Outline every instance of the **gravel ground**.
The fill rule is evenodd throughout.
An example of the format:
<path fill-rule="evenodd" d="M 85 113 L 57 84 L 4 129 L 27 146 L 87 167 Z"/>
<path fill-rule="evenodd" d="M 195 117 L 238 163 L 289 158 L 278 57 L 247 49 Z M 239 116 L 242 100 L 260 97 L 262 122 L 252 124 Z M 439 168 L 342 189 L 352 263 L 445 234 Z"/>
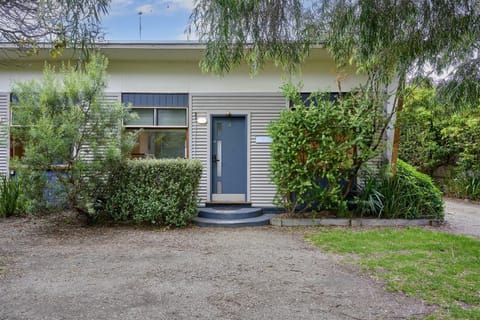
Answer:
<path fill-rule="evenodd" d="M 446 222 L 445 227 L 446 230 L 454 233 L 470 235 L 480 239 L 480 204 L 471 202 L 466 200 L 462 200 L 449 198 L 445 198 L 445 211 L 446 213 L 445 218 Z"/>
<path fill-rule="evenodd" d="M 324 252 L 303 241 L 303 232 L 309 229 L 281 229 L 273 227 L 230 229 L 192 228 L 180 230 L 166 230 L 118 227 L 114 228 L 86 228 L 73 224 L 66 224 L 65 219 L 33 220 L 18 218 L 0 221 L 0 253 L 2 268 L 0 272 L 0 319 L 331 319 L 403 319 L 420 318 L 435 308 L 398 293 L 386 292 L 380 282 L 359 273 L 352 268 L 338 262 L 338 257 Z"/>

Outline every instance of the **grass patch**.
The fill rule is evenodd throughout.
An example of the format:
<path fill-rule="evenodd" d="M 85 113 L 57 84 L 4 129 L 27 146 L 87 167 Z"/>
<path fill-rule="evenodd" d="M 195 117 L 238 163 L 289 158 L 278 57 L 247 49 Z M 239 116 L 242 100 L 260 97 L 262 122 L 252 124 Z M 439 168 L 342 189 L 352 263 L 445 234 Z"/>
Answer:
<path fill-rule="evenodd" d="M 418 228 L 392 229 L 383 229 L 355 231 L 343 229 L 327 229 L 323 228 L 315 234 L 305 235 L 309 241 L 325 250 L 342 254 L 356 254 L 359 258 L 359 263 L 367 270 L 379 278 L 386 280 L 387 289 L 397 291 L 401 291 L 410 296 L 420 298 L 426 301 L 440 306 L 439 310 L 429 317 L 429 319 L 480 319 L 480 241 L 469 237 L 431 231 Z"/>

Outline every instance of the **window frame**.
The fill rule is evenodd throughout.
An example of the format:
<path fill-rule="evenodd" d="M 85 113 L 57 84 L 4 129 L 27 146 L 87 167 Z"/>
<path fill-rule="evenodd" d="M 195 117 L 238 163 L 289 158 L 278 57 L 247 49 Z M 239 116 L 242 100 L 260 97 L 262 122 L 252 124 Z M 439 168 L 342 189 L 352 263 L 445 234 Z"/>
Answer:
<path fill-rule="evenodd" d="M 125 124 L 125 121 L 122 125 L 126 128 L 145 128 L 152 129 L 156 128 L 161 129 L 176 129 L 183 128 L 188 129 L 189 118 L 188 111 L 188 106 L 182 107 L 175 107 L 167 106 L 169 107 L 157 106 L 128 106 L 127 108 L 134 113 L 136 109 L 153 109 L 153 125 L 131 124 Z M 158 125 L 158 111 L 159 109 L 164 110 L 185 110 L 185 125 Z"/>
<path fill-rule="evenodd" d="M 145 104 L 134 105 L 132 102 L 123 102 L 123 94 L 136 94 L 138 93 L 128 92 L 122 94 L 122 103 L 126 104 L 126 108 L 131 112 L 134 113 L 136 109 L 153 110 L 153 125 L 131 124 L 126 124 L 124 120 L 121 125 L 127 130 L 144 129 L 146 133 L 149 131 L 172 130 L 185 129 L 185 137 L 184 154 L 183 158 L 187 159 L 189 154 L 189 136 L 190 132 L 189 123 L 189 108 L 190 110 L 189 102 L 188 93 L 157 93 L 160 95 L 164 94 L 169 95 L 183 94 L 187 96 L 186 105 L 178 106 L 147 105 Z M 158 116 L 158 110 L 184 110 L 185 114 L 185 125 L 159 125 Z M 143 94 L 139 92 L 138 94 Z"/>

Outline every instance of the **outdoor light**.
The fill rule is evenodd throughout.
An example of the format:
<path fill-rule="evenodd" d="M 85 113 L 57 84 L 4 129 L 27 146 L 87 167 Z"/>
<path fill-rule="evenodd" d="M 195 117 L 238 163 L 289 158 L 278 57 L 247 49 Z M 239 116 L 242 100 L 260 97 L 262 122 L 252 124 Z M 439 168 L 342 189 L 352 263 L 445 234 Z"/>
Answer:
<path fill-rule="evenodd" d="M 207 118 L 205 117 L 198 117 L 197 119 L 197 123 L 200 124 L 206 124 L 207 122 Z"/>

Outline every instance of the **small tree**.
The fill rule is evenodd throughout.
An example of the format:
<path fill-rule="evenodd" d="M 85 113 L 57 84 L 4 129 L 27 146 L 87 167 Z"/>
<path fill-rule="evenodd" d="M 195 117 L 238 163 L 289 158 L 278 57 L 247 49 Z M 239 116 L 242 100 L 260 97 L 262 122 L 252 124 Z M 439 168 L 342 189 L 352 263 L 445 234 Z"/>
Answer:
<path fill-rule="evenodd" d="M 342 211 L 346 209 L 346 198 L 352 187 L 360 170 L 365 166 L 366 162 L 376 156 L 381 142 L 382 131 L 386 120 L 382 115 L 382 105 L 362 93 L 341 97 L 336 101 L 332 101 L 328 95 L 312 94 L 306 101 L 302 101 L 297 89 L 288 84 L 284 89 L 284 94 L 293 102 L 293 108 L 282 112 L 279 120 L 270 125 L 269 132 L 273 140 L 271 147 L 272 157 L 271 168 L 273 180 L 277 187 L 277 202 L 291 214 L 301 208 L 313 210 L 329 209 Z"/>
<path fill-rule="evenodd" d="M 42 80 L 16 84 L 13 91 L 16 98 L 13 108 L 15 122 L 23 126 L 15 128 L 13 134 L 24 142 L 25 155 L 20 159 L 20 167 L 30 171 L 36 179 L 30 186 L 38 186 L 29 192 L 31 198 L 42 199 L 45 191 L 37 188 L 46 182 L 45 171 L 52 170 L 70 207 L 80 213 L 91 215 L 96 195 L 105 177 L 103 173 L 110 163 L 121 159 L 132 144 L 133 138 L 122 139 L 120 135 L 121 121 L 127 115 L 121 103 L 106 103 L 104 93 L 107 83 L 106 67 L 108 63 L 106 58 L 99 55 L 93 55 L 91 59 L 82 69 L 78 70 L 69 65 L 61 67 L 61 75 L 55 73 L 55 67 L 46 65 Z"/>

